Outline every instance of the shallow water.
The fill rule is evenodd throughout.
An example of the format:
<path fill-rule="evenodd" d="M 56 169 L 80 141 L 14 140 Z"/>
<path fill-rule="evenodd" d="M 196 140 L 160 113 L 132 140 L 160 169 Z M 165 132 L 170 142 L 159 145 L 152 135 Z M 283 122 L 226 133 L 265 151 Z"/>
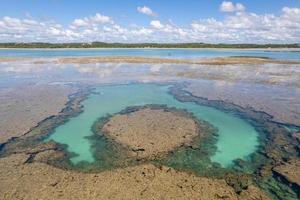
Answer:
<path fill-rule="evenodd" d="M 180 102 L 167 92 L 170 86 L 165 86 L 154 84 L 130 84 L 128 85 L 100 86 L 95 89 L 95 93 L 92 93 L 89 98 L 83 101 L 84 111 L 76 117 L 71 118 L 68 122 L 56 128 L 47 140 L 51 139 L 59 143 L 68 145 L 67 150 L 78 155 L 71 158 L 71 163 L 76 164 L 82 161 L 91 162 L 95 161 L 91 148 L 91 142 L 85 137 L 93 135 L 91 128 L 94 122 L 100 117 L 104 117 L 108 114 L 114 114 L 124 109 L 129 106 L 141 106 L 147 104 L 162 104 L 171 107 L 175 107 L 185 109 L 194 114 L 194 116 L 209 123 L 218 129 L 217 152 L 211 157 L 211 161 L 219 163 L 224 167 L 229 166 L 233 160 L 240 158 L 245 160 L 248 155 L 252 153 L 257 149 L 258 143 L 258 134 L 254 128 L 244 120 L 230 113 L 226 113 L 211 107 L 198 105 L 192 102 Z"/>
<path fill-rule="evenodd" d="M 241 56 L 268 57 L 274 59 L 293 60 L 300 59 L 300 51 L 276 51 L 254 50 L 232 49 L 0 49 L 0 57 L 63 57 L 94 56 L 135 56 L 152 57 L 175 58 L 193 58 L 216 57 Z"/>

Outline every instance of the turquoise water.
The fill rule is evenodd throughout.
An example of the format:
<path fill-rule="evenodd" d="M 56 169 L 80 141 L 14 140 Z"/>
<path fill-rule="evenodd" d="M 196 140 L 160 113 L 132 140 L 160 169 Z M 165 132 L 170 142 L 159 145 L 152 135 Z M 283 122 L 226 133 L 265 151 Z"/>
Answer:
<path fill-rule="evenodd" d="M 273 59 L 294 60 L 300 59 L 300 51 L 296 52 L 282 51 L 275 51 L 253 50 L 245 50 L 223 49 L 0 49 L 0 57 L 65 57 L 72 56 L 70 57 L 87 56 L 144 56 L 170 58 L 192 58 L 215 57 L 242 56 L 268 57 Z"/>
<path fill-rule="evenodd" d="M 85 137 L 93 134 L 91 128 L 94 122 L 100 117 L 119 112 L 129 106 L 139 106 L 147 104 L 163 104 L 171 107 L 175 107 L 185 109 L 194 114 L 195 117 L 206 121 L 218 129 L 217 152 L 211 158 L 212 161 L 220 163 L 224 167 L 228 166 L 237 158 L 245 159 L 247 156 L 255 151 L 258 145 L 258 134 L 254 128 L 244 120 L 232 114 L 223 112 L 212 107 L 198 105 L 192 102 L 180 102 L 167 92 L 170 86 L 165 86 L 153 84 L 131 84 L 125 85 L 103 86 L 97 87 L 95 93 L 91 94 L 87 99 L 83 101 L 84 111 L 79 115 L 70 119 L 69 121 L 55 129 L 53 134 L 48 139 L 53 140 L 59 143 L 68 145 L 67 150 L 78 155 L 71 158 L 71 162 L 77 165 L 80 161 L 93 162 L 95 160 L 91 151 L 91 142 Z"/>

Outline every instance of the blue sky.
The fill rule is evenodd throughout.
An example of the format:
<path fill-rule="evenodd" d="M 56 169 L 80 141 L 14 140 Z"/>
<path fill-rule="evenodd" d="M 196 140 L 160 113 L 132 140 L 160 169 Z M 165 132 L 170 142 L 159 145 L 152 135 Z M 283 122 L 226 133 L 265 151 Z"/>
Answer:
<path fill-rule="evenodd" d="M 75 18 L 80 18 L 98 13 L 102 13 L 125 23 L 137 23 L 146 24 L 148 20 L 147 16 L 142 16 L 135 10 L 139 6 L 146 6 L 158 13 L 161 20 L 171 20 L 176 21 L 179 25 L 183 25 L 197 19 L 214 17 L 219 19 L 224 17 L 224 13 L 219 12 L 219 7 L 222 1 L 218 0 L 174 0 L 170 1 L 162 0 L 41 0 L 2 0 L 0 7 L 0 17 L 8 16 L 21 18 L 31 16 L 37 19 L 51 19 L 64 24 L 70 23 Z M 235 2 L 239 2 L 246 6 L 249 11 L 259 14 L 269 13 L 278 14 L 284 6 L 293 7 L 300 7 L 300 0 L 242 0 Z"/>
<path fill-rule="evenodd" d="M 259 34 L 249 33 L 257 28 L 261 34 L 267 27 L 273 32 L 281 27 L 288 28 L 293 28 L 293 35 L 288 35 L 288 31 L 282 34 L 287 36 L 287 42 L 299 42 L 299 30 L 295 32 L 298 27 L 298 11 L 300 8 L 300 0 L 241 0 L 237 1 L 203 0 L 174 0 L 170 1 L 162 0 L 42 0 L 2 0 L 0 6 L 0 42 L 13 41 L 33 41 L 34 39 L 27 35 L 28 31 L 37 35 L 36 40 L 57 42 L 66 41 L 83 41 L 96 40 L 128 42 L 132 42 L 137 34 L 142 34 L 141 41 L 167 42 L 178 41 L 186 42 L 190 41 L 197 42 L 219 42 L 249 42 L 255 38 Z M 36 30 L 36 26 L 31 28 L 23 20 L 33 20 L 41 25 L 46 24 L 49 29 L 48 34 L 41 28 Z M 269 37 L 257 38 L 259 43 L 268 42 L 276 42 L 277 39 L 275 35 Z M 97 13 L 101 16 L 109 17 L 110 20 L 96 24 L 94 18 Z M 73 22 L 77 19 L 87 19 L 85 25 L 75 28 Z M 209 37 L 204 34 L 209 34 L 213 29 L 223 31 L 219 36 Z M 98 34 L 105 34 L 110 31 L 109 35 L 116 33 L 116 37 L 94 37 Z M 265 23 L 258 25 L 261 27 L 254 27 L 254 24 L 258 23 L 259 17 L 262 19 L 268 18 Z M 226 29 L 232 28 L 232 35 L 227 36 Z M 179 33 L 178 37 L 170 39 L 171 32 L 173 34 Z M 9 22 L 13 22 L 23 28 L 14 27 Z M 194 33 L 193 37 L 182 38 L 186 34 L 190 35 Z M 80 34 L 86 34 L 86 38 L 79 38 Z M 273 25 L 281 23 L 279 27 L 272 28 Z M 51 31 L 56 36 L 60 36 L 51 38 Z M 152 14 L 145 12 L 146 7 Z M 160 37 L 150 36 L 154 34 L 160 35 Z M 273 20 L 271 24 L 267 24 L 269 20 Z M 194 25 L 196 22 L 201 26 Z M 287 20 L 285 15 L 289 15 Z M 215 20 L 215 24 L 210 19 Z M 15 22 L 20 19 L 20 23 Z M 242 38 L 244 34 L 249 34 Z M 240 21 L 236 20 L 241 17 Z M 287 21 L 291 21 L 292 25 Z M 217 24 L 218 22 L 224 25 Z"/>

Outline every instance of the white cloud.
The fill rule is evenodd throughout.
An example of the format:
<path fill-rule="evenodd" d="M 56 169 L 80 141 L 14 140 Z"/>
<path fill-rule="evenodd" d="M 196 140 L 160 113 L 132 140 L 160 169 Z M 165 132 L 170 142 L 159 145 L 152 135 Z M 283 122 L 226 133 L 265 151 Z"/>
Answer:
<path fill-rule="evenodd" d="M 132 30 L 132 34 L 134 35 L 141 36 L 143 35 L 148 36 L 153 33 L 153 30 L 142 27 L 143 28 L 140 28 Z"/>
<path fill-rule="evenodd" d="M 95 23 L 101 24 L 113 22 L 112 21 L 110 18 L 110 17 L 102 15 L 98 13 L 95 15 L 95 16 L 90 18 L 92 22 L 93 21 Z"/>
<path fill-rule="evenodd" d="M 265 43 L 272 42 L 276 43 L 295 42 L 300 42 L 300 8 L 283 8 L 281 16 L 277 16 L 270 14 L 260 15 L 254 14 L 256 13 L 239 12 L 233 15 L 228 16 L 222 21 L 218 21 L 214 19 L 200 20 L 202 21 L 194 22 L 193 21 L 192 26 L 195 34 L 199 37 L 211 38 L 216 42 L 220 41 L 224 41 L 236 43 L 240 42 L 253 43 Z"/>
<path fill-rule="evenodd" d="M 156 13 L 153 12 L 151 8 L 144 6 L 142 7 L 137 7 L 137 11 L 143 14 L 148 15 L 153 17 L 156 16 Z"/>
<path fill-rule="evenodd" d="M 159 20 L 152 20 L 150 23 L 150 24 L 153 28 L 160 29 L 164 28 L 164 24 L 163 26 Z"/>
<path fill-rule="evenodd" d="M 86 20 L 80 19 L 75 19 L 72 24 L 73 24 L 73 26 L 77 27 L 88 26 L 89 24 Z"/>
<path fill-rule="evenodd" d="M 91 17 L 87 17 L 80 19 L 75 19 L 72 24 L 72 27 L 75 28 L 82 27 L 105 24 L 109 23 L 113 23 L 113 22 L 110 17 L 103 15 L 99 13 L 96 13 L 96 15 Z"/>
<path fill-rule="evenodd" d="M 220 11 L 225 12 L 234 12 L 235 11 L 235 7 L 233 3 L 231 2 L 225 1 L 224 0 L 220 6 Z"/>
<path fill-rule="evenodd" d="M 245 8 L 243 4 L 239 3 L 237 3 L 235 4 L 230 1 L 223 1 L 221 5 L 220 6 L 220 11 L 225 12 L 240 12 L 245 10 Z"/>
<path fill-rule="evenodd" d="M 93 16 L 76 19 L 69 25 L 62 25 L 52 21 L 37 21 L 33 19 L 20 19 L 6 16 L 0 19 L 0 42 L 90 42 L 94 41 L 113 42 L 195 42 L 218 43 L 300 43 L 300 8 L 294 8 L 284 7 L 279 15 L 269 14 L 259 14 L 248 12 L 238 12 L 230 13 L 222 20 L 218 20 L 214 18 L 202 19 L 193 21 L 189 24 L 182 26 L 177 26 L 174 22 L 170 21 L 163 23 L 158 20 L 151 20 L 148 26 L 144 26 L 134 25 L 124 26 L 112 21 L 110 17 L 99 14 Z"/>
<path fill-rule="evenodd" d="M 245 10 L 245 6 L 243 4 L 239 3 L 237 3 L 235 7 L 236 11 L 244 11 Z"/>

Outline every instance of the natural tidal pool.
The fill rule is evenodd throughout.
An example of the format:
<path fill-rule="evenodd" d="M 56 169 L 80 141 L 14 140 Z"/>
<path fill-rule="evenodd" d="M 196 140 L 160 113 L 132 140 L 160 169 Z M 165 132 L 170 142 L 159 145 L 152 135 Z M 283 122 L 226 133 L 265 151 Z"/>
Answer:
<path fill-rule="evenodd" d="M 185 110 L 193 114 L 197 119 L 207 122 L 217 130 L 216 150 L 210 158 L 211 161 L 218 163 L 223 167 L 228 167 L 237 159 L 246 159 L 249 155 L 257 150 L 259 144 L 258 133 L 252 125 L 245 120 L 234 114 L 225 112 L 209 106 L 200 105 L 193 102 L 183 102 L 179 101 L 172 95 L 169 92 L 171 85 L 147 84 L 133 83 L 135 84 L 97 86 L 89 96 L 82 102 L 83 110 L 80 114 L 75 117 L 70 118 L 67 122 L 55 128 L 53 132 L 46 140 L 53 140 L 58 143 L 66 145 L 66 150 L 75 155 L 70 158 L 71 163 L 75 165 L 81 162 L 92 163 L 95 161 L 94 151 L 92 149 L 92 143 L 89 137 L 94 135 L 92 128 L 93 124 L 100 118 L 117 113 L 128 107 L 135 106 L 141 106 L 149 104 L 158 104 Z"/>

